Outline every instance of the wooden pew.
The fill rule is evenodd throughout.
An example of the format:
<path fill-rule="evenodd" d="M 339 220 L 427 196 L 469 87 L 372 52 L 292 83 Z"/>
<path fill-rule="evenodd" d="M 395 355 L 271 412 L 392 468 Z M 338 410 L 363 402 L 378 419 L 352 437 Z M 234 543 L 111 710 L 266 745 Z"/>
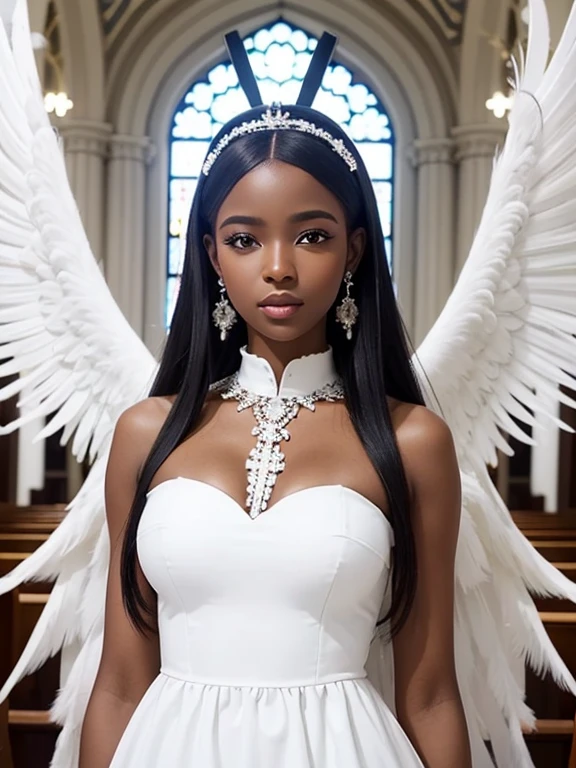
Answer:
<path fill-rule="evenodd" d="M 48 710 L 55 696 L 59 678 L 59 655 L 47 661 L 41 669 L 25 678 L 15 686 L 8 699 L 0 709 L 0 768 L 48 768 L 59 728 L 49 721 Z M 0 577 L 9 572 L 45 541 L 65 516 L 64 505 L 45 507 L 30 507 L 22 508 L 0 503 Z M 48 583 L 32 582 L 23 585 L 9 594 L 0 597 L 0 686 L 6 680 L 24 647 L 47 599 L 52 586 Z"/>
<path fill-rule="evenodd" d="M 576 768 L 576 715 L 575 715 L 573 731 L 572 741 L 572 745 L 568 768 Z"/>
<path fill-rule="evenodd" d="M 8 716 L 9 704 L 7 700 L 0 705 L 0 768 L 13 768 L 12 753 L 9 732 Z"/>
<path fill-rule="evenodd" d="M 537 715 L 536 732 L 525 736 L 536 767 L 557 768 L 567 768 L 574 728 L 574 699 L 572 695 L 559 689 L 549 677 L 543 680 L 528 670 L 526 677 L 527 702 Z M 576 582 L 576 514 L 553 515 L 537 512 L 513 512 L 513 518 L 520 529 L 536 549 L 570 579 Z M 547 632 L 572 673 L 576 674 L 576 606 L 568 600 L 535 597 L 535 602 Z"/>

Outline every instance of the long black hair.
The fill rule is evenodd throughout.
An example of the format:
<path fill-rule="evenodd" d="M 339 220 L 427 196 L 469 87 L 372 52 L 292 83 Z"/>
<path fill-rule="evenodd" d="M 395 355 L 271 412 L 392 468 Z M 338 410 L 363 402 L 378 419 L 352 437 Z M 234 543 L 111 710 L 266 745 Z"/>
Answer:
<path fill-rule="evenodd" d="M 255 167 L 272 159 L 289 163 L 309 173 L 338 198 L 346 214 L 348 232 L 364 226 L 367 236 L 364 254 L 354 276 L 353 293 L 360 313 L 350 342 L 335 321 L 335 305 L 327 317 L 327 340 L 333 349 L 335 364 L 345 390 L 345 403 L 355 429 L 386 490 L 395 542 L 393 558 L 390 611 L 378 624 L 390 620 L 391 634 L 395 634 L 405 621 L 414 598 L 417 576 L 414 536 L 411 521 L 409 491 L 388 408 L 387 395 L 408 403 L 424 405 L 424 399 L 412 366 L 409 341 L 396 304 L 373 187 L 361 157 L 337 124 L 323 116 L 321 127 L 343 140 L 358 162 L 354 172 L 325 140 L 301 131 L 283 130 L 253 132 L 233 139 L 213 165 L 208 175 L 200 178 L 191 208 L 181 283 L 169 333 L 161 357 L 159 369 L 148 395 L 153 396 L 177 395 L 171 409 L 141 469 L 129 518 L 122 552 L 121 573 L 124 606 L 137 629 L 151 628 L 145 616 L 153 617 L 136 580 L 136 535 L 150 482 L 160 466 L 194 428 L 198 421 L 210 385 L 239 369 L 240 347 L 247 343 L 247 326 L 240 316 L 223 343 L 211 320 L 211 312 L 219 296 L 217 277 L 202 241 L 205 234 L 213 234 L 218 209 L 236 183 Z M 304 107 L 289 107 L 292 116 L 318 121 L 318 112 Z M 260 117 L 262 108 L 243 113 L 237 123 Z M 235 125 L 232 121 L 213 139 L 212 146 Z"/>

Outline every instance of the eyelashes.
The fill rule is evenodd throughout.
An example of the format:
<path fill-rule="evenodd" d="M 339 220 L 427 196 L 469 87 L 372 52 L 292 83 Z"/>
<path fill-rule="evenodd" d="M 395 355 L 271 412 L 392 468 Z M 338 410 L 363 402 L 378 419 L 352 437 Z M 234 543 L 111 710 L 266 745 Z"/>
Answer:
<path fill-rule="evenodd" d="M 247 233 L 236 233 L 222 240 L 224 244 L 241 251 L 249 249 L 259 242 L 251 235 Z M 301 234 L 296 242 L 305 245 L 319 245 L 330 240 L 334 237 L 322 229 L 311 229 Z M 308 243 L 302 241 L 308 237 Z"/>
<path fill-rule="evenodd" d="M 254 238 L 250 235 L 243 233 L 238 233 L 225 238 L 223 241 L 224 244 L 232 247 L 238 250 L 246 250 L 251 247 L 252 244 L 256 242 Z M 248 245 L 245 241 L 249 241 Z"/>

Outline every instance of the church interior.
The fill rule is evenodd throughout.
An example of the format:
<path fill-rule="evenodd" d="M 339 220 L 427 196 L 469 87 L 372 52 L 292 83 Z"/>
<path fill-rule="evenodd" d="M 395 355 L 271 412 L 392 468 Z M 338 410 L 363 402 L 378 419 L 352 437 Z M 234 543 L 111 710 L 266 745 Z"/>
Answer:
<path fill-rule="evenodd" d="M 511 101 L 512 59 L 528 39 L 525 0 L 120 0 L 27 0 L 35 54 L 46 107 L 61 143 L 70 183 L 94 257 L 118 306 L 149 350 L 158 355 L 166 336 L 178 289 L 187 216 L 210 139 L 231 116 L 247 108 L 228 58 L 222 35 L 238 28 L 264 94 L 281 92 L 287 104 L 302 79 L 303 69 L 324 29 L 338 36 L 338 44 L 316 103 L 342 125 L 359 144 L 375 189 L 395 291 L 412 344 L 420 344 L 443 308 L 466 261 L 487 196 L 495 153 L 505 139 Z M 576 581 L 576 411 L 562 404 L 557 415 L 573 432 L 536 420 L 537 444 L 529 445 L 509 435 L 513 456 L 500 451 L 491 478 L 520 529 L 540 553 L 570 579 Z M 63 427 L 36 441 L 48 418 L 40 417 L 0 438 L 0 576 L 6 575 L 45 542 L 67 516 L 67 506 L 82 487 L 90 467 L 90 455 L 77 462 L 70 441 L 62 444 Z M 15 685 L 0 707 L 0 768 L 48 768 L 59 730 L 49 711 L 70 661 L 59 651 Z M 576 768 L 575 698 L 550 680 L 519 670 L 527 702 L 536 715 L 537 729 L 524 736 L 536 768 Z M 27 582 L 0 596 L 0 686 L 7 680 L 39 621 L 54 585 L 50 580 Z M 576 606 L 568 600 L 536 598 L 542 624 L 568 668 L 576 675 Z M 573 0 L 548 0 L 552 50 L 557 45 Z M 18 396 L 0 398 L 0 426 L 19 417 Z M 0 362 L 0 393 L 16 379 Z"/>

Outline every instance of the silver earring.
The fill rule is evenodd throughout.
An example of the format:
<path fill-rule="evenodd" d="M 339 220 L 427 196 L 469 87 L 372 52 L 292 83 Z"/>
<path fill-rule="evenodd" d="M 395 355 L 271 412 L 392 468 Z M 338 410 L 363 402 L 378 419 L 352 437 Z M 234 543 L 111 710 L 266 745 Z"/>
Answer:
<path fill-rule="evenodd" d="M 346 287 L 346 295 L 336 310 L 336 320 L 341 323 L 346 331 L 346 336 L 349 341 L 352 337 L 352 328 L 357 321 L 359 311 L 354 299 L 350 294 L 350 288 L 352 285 L 352 272 L 348 271 L 344 275 L 344 280 Z"/>
<path fill-rule="evenodd" d="M 215 307 L 212 313 L 213 320 L 215 325 L 220 331 L 220 336 L 221 342 L 225 340 L 230 329 L 238 319 L 235 311 L 229 302 L 225 293 L 226 289 L 221 278 L 217 282 L 220 287 L 220 298 Z"/>

